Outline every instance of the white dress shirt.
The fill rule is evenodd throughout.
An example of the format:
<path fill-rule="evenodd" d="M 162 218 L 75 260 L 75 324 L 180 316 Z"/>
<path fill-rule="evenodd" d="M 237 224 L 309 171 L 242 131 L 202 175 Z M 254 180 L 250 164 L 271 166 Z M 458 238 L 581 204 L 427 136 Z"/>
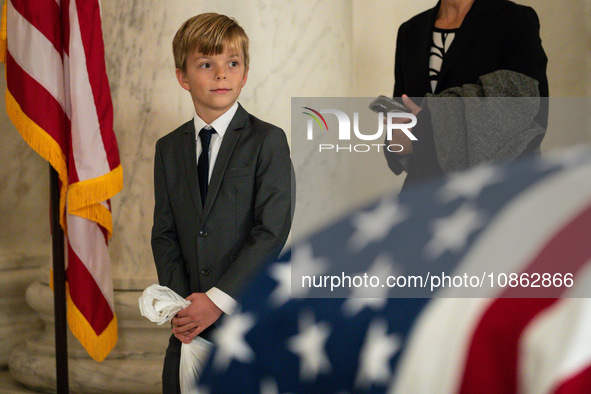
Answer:
<path fill-rule="evenodd" d="M 196 134 L 196 149 L 197 159 L 200 155 L 202 150 L 201 142 L 199 136 L 199 131 L 204 127 L 208 129 L 213 127 L 217 133 L 212 134 L 209 155 L 209 167 L 208 182 L 210 181 L 214 166 L 226 131 L 238 108 L 238 104 L 236 101 L 233 106 L 210 124 L 205 123 L 195 112 L 194 123 Z M 231 315 L 238 305 L 237 301 L 220 289 L 213 287 L 205 293 L 217 307 L 221 309 L 225 314 Z"/>

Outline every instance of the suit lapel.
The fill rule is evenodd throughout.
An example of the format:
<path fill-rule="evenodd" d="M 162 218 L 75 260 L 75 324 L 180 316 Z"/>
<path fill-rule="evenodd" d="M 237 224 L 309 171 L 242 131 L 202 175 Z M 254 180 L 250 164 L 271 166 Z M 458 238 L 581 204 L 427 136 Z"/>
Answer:
<path fill-rule="evenodd" d="M 197 170 L 196 147 L 194 122 L 192 120 L 187 123 L 182 138 L 182 148 L 185 165 L 185 169 L 187 176 L 188 185 L 194 206 L 197 213 L 200 216 L 203 210 L 200 196 Z"/>
<path fill-rule="evenodd" d="M 490 11 L 490 4 L 488 0 L 475 0 L 472 6 L 461 25 L 448 51 L 445 55 L 445 59 L 439 74 L 438 86 L 445 86 L 442 83 L 445 79 L 449 71 L 459 59 L 461 55 L 465 52 L 470 44 L 478 37 L 479 33 L 486 30 L 488 26 L 484 26 L 486 20 L 482 15 Z"/>
<path fill-rule="evenodd" d="M 203 209 L 203 219 L 205 219 L 209 213 L 219 191 L 220 186 L 231 156 L 240 137 L 240 133 L 239 130 L 243 128 L 246 122 L 248 115 L 239 103 L 237 111 L 229 125 L 224 135 L 220 149 L 215 162 L 211 178 L 209 184 L 208 190 Z"/>

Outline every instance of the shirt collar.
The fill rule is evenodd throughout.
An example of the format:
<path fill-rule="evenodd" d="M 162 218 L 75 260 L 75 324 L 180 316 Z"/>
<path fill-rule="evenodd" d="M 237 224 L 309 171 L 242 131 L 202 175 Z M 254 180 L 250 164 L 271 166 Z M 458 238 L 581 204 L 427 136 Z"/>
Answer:
<path fill-rule="evenodd" d="M 226 131 L 238 108 L 238 102 L 235 102 L 232 107 L 223 114 L 216 119 L 210 124 L 208 124 L 204 121 L 195 113 L 194 118 L 194 125 L 196 132 L 196 140 L 198 137 L 199 132 L 203 127 L 209 128 L 213 127 L 220 138 L 224 138 L 223 137 Z"/>

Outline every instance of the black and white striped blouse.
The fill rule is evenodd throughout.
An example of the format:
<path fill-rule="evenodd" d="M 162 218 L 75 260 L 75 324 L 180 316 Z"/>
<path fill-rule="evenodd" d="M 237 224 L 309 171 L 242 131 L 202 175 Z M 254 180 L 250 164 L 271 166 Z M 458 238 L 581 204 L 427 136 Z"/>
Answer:
<path fill-rule="evenodd" d="M 458 29 L 441 29 L 434 26 L 433 33 L 431 51 L 430 55 L 429 70 L 430 80 L 432 92 L 435 92 L 439 78 L 439 73 L 448 50 L 455 37 L 455 35 Z"/>

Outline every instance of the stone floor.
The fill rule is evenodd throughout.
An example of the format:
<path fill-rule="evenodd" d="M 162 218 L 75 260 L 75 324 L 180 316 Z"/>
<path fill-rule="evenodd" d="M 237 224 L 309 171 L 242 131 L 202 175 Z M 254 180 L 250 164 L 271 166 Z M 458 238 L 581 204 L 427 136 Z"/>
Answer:
<path fill-rule="evenodd" d="M 33 393 L 35 392 L 26 388 L 14 380 L 10 374 L 7 370 L 0 370 L 0 393 L 4 394 L 13 393 Z"/>

